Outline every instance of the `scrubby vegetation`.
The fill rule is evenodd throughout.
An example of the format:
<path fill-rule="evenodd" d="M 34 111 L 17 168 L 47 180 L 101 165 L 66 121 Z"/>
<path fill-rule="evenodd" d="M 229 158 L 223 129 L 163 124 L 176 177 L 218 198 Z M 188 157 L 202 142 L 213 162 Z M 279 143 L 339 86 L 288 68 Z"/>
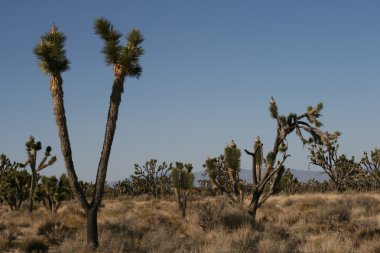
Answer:
<path fill-rule="evenodd" d="M 256 224 L 250 215 L 242 209 L 233 205 L 226 204 L 227 196 L 211 197 L 192 196 L 188 205 L 186 218 L 181 218 L 181 214 L 177 212 L 177 204 L 174 196 L 158 199 L 148 195 L 133 197 L 128 196 L 106 200 L 99 213 L 99 239 L 100 245 L 96 252 L 242 252 L 314 252 L 378 252 L 380 248 L 380 230 L 379 225 L 380 197 L 374 193 L 346 194 L 329 193 L 325 194 L 278 195 L 268 199 L 258 211 Z M 86 238 L 85 214 L 77 203 L 70 201 L 65 203 L 54 215 L 41 206 L 34 211 L 31 217 L 27 216 L 27 206 L 15 212 L 1 206 L 0 245 L 3 252 L 19 249 L 29 253 L 32 248 L 44 250 L 49 247 L 49 252 L 89 252 L 83 242 Z M 248 205 L 247 200 L 243 205 Z"/>

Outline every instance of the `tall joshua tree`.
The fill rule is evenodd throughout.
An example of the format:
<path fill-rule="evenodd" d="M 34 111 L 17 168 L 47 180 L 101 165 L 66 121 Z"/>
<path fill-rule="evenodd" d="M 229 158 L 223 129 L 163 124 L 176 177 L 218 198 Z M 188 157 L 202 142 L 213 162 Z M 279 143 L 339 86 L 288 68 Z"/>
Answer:
<path fill-rule="evenodd" d="M 275 142 L 272 150 L 268 152 L 264 159 L 263 144 L 259 137 L 256 138 L 252 152 L 245 150 L 247 154 L 252 156 L 252 174 L 253 178 L 252 193 L 252 198 L 250 203 L 248 212 L 255 220 L 257 210 L 274 192 L 285 170 L 284 163 L 289 156 L 286 152 L 288 147 L 287 136 L 294 131 L 300 138 L 304 144 L 315 143 L 322 144 L 327 143 L 336 138 L 340 134 L 336 132 L 332 134 L 320 130 L 322 123 L 318 120 L 321 115 L 320 113 L 323 108 L 322 102 L 315 107 L 309 106 L 306 113 L 298 115 L 291 112 L 288 116 L 280 115 L 279 116 L 277 104 L 271 96 L 269 108 L 272 118 L 277 121 L 277 128 Z M 311 138 L 305 139 L 304 137 L 305 132 L 309 134 Z M 283 153 L 282 157 L 277 161 L 277 157 L 279 153 Z"/>
<path fill-rule="evenodd" d="M 34 194 L 36 189 L 36 185 L 38 180 L 38 176 L 40 171 L 54 164 L 57 160 L 56 156 L 51 156 L 51 147 L 47 146 L 45 151 L 44 156 L 40 162 L 41 163 L 37 163 L 37 153 L 42 149 L 42 145 L 40 141 L 36 142 L 33 136 L 30 136 L 28 140 L 25 145 L 28 157 L 26 161 L 19 166 L 24 167 L 29 165 L 31 172 L 31 179 L 29 193 L 29 201 L 28 210 L 31 214 L 33 210 L 33 204 Z"/>
<path fill-rule="evenodd" d="M 99 35 L 104 41 L 104 46 L 102 51 L 105 56 L 107 65 L 113 65 L 114 78 L 111 94 L 103 146 L 98 166 L 94 192 L 92 197 L 91 202 L 87 201 L 83 190 L 80 186 L 73 162 L 70 141 L 66 121 L 63 97 L 62 79 L 61 73 L 69 69 L 69 62 L 66 57 L 64 47 L 65 37 L 54 24 L 50 31 L 41 37 L 41 43 L 35 47 L 34 52 L 40 61 L 40 66 L 41 70 L 50 76 L 50 89 L 53 100 L 53 108 L 59 135 L 61 142 L 61 148 L 64 159 L 71 188 L 78 199 L 86 213 L 87 221 L 87 244 L 94 248 L 98 247 L 97 213 L 104 193 L 104 187 L 106 178 L 107 168 L 116 127 L 119 106 L 124 88 L 124 80 L 127 76 L 139 78 L 142 72 L 142 69 L 139 63 L 139 59 L 143 52 L 143 48 L 139 45 L 143 42 L 143 38 L 138 30 L 133 30 L 126 36 L 127 42 L 123 47 L 120 43 L 121 34 L 115 30 L 110 22 L 102 17 L 95 20 L 95 33 Z"/>

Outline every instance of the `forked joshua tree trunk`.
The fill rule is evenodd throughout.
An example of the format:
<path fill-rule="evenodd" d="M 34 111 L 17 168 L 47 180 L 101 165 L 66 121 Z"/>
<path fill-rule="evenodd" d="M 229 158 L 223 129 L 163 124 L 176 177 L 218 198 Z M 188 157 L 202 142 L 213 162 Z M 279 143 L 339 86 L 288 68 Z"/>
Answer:
<path fill-rule="evenodd" d="M 138 30 L 132 30 L 127 37 L 128 42 L 124 47 L 120 45 L 119 40 L 121 36 L 107 20 L 100 18 L 95 21 L 95 30 L 105 42 L 103 53 L 105 54 L 107 64 L 112 64 L 114 72 L 114 79 L 110 101 L 103 146 L 97 172 L 95 187 L 91 203 L 87 201 L 83 190 L 80 186 L 74 167 L 65 114 L 63 95 L 61 72 L 67 70 L 69 63 L 65 55 L 64 45 L 65 39 L 64 35 L 58 31 L 57 27 L 53 25 L 51 31 L 42 36 L 40 44 L 35 47 L 34 52 L 40 60 L 40 66 L 43 71 L 51 76 L 50 83 L 50 88 L 53 101 L 53 108 L 59 135 L 61 142 L 61 148 L 64 159 L 71 188 L 81 205 L 85 211 L 87 218 L 87 243 L 90 247 L 95 248 L 99 246 L 97 224 L 97 214 L 103 195 L 108 163 L 112 144 L 115 132 L 119 106 L 121 101 L 125 76 L 139 77 L 142 71 L 138 61 L 140 56 L 143 54 L 143 50 L 140 46 L 143 40 L 142 36 Z"/>

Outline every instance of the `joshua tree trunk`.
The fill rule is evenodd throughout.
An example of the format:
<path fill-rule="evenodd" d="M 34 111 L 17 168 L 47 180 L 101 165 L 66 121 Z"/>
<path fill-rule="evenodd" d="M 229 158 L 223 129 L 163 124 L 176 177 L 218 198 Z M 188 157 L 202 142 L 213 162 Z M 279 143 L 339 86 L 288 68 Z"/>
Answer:
<path fill-rule="evenodd" d="M 29 194 L 29 203 L 28 208 L 29 214 L 31 214 L 33 210 L 33 200 L 35 188 L 36 182 L 36 174 L 35 170 L 32 169 L 31 178 L 31 182 Z"/>
<path fill-rule="evenodd" d="M 98 246 L 99 243 L 98 238 L 97 220 L 97 216 L 98 208 L 90 208 L 92 209 L 86 210 L 87 226 L 87 244 L 91 247 L 93 248 Z"/>
<path fill-rule="evenodd" d="M 259 207 L 259 199 L 261 195 L 261 193 L 256 189 L 254 190 L 253 191 L 253 197 L 249 206 L 248 212 L 251 216 L 254 222 L 256 222 L 256 216 L 257 210 Z"/>
<path fill-rule="evenodd" d="M 91 205 L 97 208 L 100 204 L 103 195 L 108 163 L 115 132 L 118 115 L 119 106 L 121 102 L 121 97 L 123 90 L 124 78 L 125 74 L 122 69 L 115 65 L 114 68 L 114 81 L 110 98 L 110 102 L 106 127 L 103 146 L 99 163 L 98 168 L 95 186 L 95 194 L 93 199 Z"/>
<path fill-rule="evenodd" d="M 186 193 L 181 191 L 181 189 L 176 189 L 177 201 L 178 206 L 180 213 L 183 218 L 185 218 L 186 214 L 187 202 L 187 195 Z"/>
<path fill-rule="evenodd" d="M 64 105 L 62 84 L 62 80 L 61 75 L 59 73 L 51 75 L 50 85 L 50 89 L 53 100 L 53 109 L 56 121 L 58 128 L 58 133 L 60 138 L 61 144 L 61 149 L 64 159 L 71 188 L 75 196 L 79 199 L 80 203 L 85 210 L 89 209 L 89 205 L 86 199 L 83 191 L 80 186 L 74 167 L 72 156 L 71 148 L 67 126 Z"/>

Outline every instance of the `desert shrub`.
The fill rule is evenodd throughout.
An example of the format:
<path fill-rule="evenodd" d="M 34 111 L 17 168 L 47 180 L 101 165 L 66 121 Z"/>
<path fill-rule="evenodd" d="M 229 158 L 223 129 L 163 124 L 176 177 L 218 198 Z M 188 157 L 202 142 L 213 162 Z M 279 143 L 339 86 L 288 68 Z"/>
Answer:
<path fill-rule="evenodd" d="M 369 196 L 354 196 L 348 199 L 352 206 L 356 206 L 364 208 L 367 215 L 371 215 L 376 214 L 380 211 L 380 203 L 375 197 Z"/>
<path fill-rule="evenodd" d="M 37 231 L 37 235 L 41 235 L 45 237 L 51 245 L 58 245 L 63 242 L 64 239 L 69 235 L 72 230 L 62 224 L 61 222 L 53 220 L 49 220 L 44 223 L 38 227 Z"/>
<path fill-rule="evenodd" d="M 357 239 L 360 240 L 373 240 L 375 238 L 379 239 L 380 235 L 380 229 L 378 228 L 364 228 L 359 231 L 358 231 L 357 235 Z"/>
<path fill-rule="evenodd" d="M 221 217 L 220 221 L 222 226 L 228 229 L 236 229 L 243 226 L 244 225 L 248 224 L 252 224 L 253 226 L 253 220 L 248 214 L 240 212 L 231 212 L 229 213 L 224 213 Z"/>
<path fill-rule="evenodd" d="M 13 240 L 10 240 L 9 236 L 5 231 L 1 231 L 3 232 L 0 232 L 0 252 L 2 252 L 6 250 L 11 247 L 12 241 Z"/>
<path fill-rule="evenodd" d="M 17 235 L 19 232 L 19 230 L 15 227 L 12 226 L 7 229 L 5 228 L 1 231 L 0 232 L 0 252 L 2 252 L 7 249 L 11 248 L 13 246 L 13 242 L 17 239 Z M 4 223 L 3 225 L 5 226 Z"/>
<path fill-rule="evenodd" d="M 49 247 L 45 241 L 41 239 L 37 238 L 25 238 L 22 243 L 20 243 L 19 247 L 22 252 L 29 253 L 47 253 L 49 249 Z"/>
<path fill-rule="evenodd" d="M 244 234 L 239 241 L 233 241 L 231 246 L 238 252 L 257 252 L 257 247 L 260 240 L 260 235 L 257 233 L 246 233 L 248 234 Z"/>
<path fill-rule="evenodd" d="M 351 218 L 351 214 L 350 209 L 344 206 L 339 206 L 337 205 L 326 209 L 325 214 L 327 218 L 327 220 L 341 223 L 345 222 L 349 222 Z M 323 212 L 322 213 L 323 215 Z"/>
<path fill-rule="evenodd" d="M 293 200 L 289 198 L 285 200 L 287 201 L 284 202 L 284 206 L 287 207 L 288 207 L 294 204 L 294 200 Z"/>
<path fill-rule="evenodd" d="M 202 227 L 203 231 L 211 230 L 212 229 L 220 225 L 222 216 L 225 206 L 225 205 L 221 203 L 206 202 L 204 203 L 198 204 L 197 208 L 197 212 L 199 220 L 199 225 Z"/>
<path fill-rule="evenodd" d="M 122 220 L 116 223 L 106 222 L 99 227 L 100 232 L 102 233 L 101 240 L 103 242 L 101 248 L 109 251 L 110 252 L 128 252 L 135 253 L 139 252 L 143 253 L 148 252 L 145 250 L 145 246 L 142 242 L 143 237 L 146 235 L 147 230 L 139 228 L 133 221 L 127 220 Z"/>

